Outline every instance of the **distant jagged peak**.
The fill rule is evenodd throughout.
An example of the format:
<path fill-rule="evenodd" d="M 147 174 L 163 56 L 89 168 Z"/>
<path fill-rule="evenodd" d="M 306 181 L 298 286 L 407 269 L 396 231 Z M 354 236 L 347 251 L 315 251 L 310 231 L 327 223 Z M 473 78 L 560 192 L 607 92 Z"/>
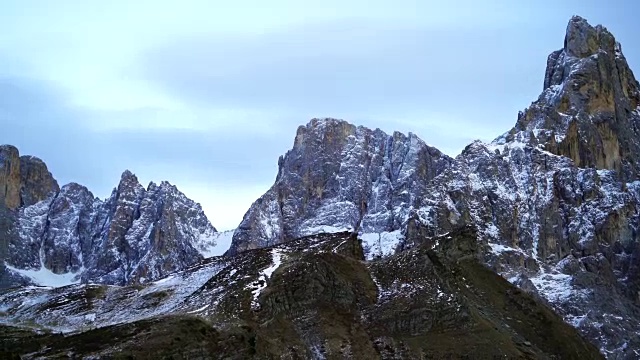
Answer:
<path fill-rule="evenodd" d="M 294 143 L 294 148 L 304 147 L 310 141 L 322 142 L 346 139 L 349 136 L 355 134 L 356 126 L 342 119 L 330 118 L 313 118 L 305 125 L 298 126 Z"/>
<path fill-rule="evenodd" d="M 75 182 L 71 182 L 67 184 L 66 184 L 61 187 L 60 192 L 61 194 L 66 193 L 79 193 L 77 192 L 87 193 L 93 196 L 91 192 L 86 186 L 79 184 Z"/>
<path fill-rule="evenodd" d="M 150 181 L 148 185 L 147 186 L 147 191 L 154 191 L 156 190 L 158 186 L 154 181 Z"/>
<path fill-rule="evenodd" d="M 27 161 L 33 163 L 41 164 L 45 164 L 43 160 L 41 158 L 31 155 L 23 155 L 19 158 L 23 161 Z"/>
<path fill-rule="evenodd" d="M 345 120 L 336 118 L 325 117 L 323 118 L 313 118 L 305 125 L 300 125 L 297 130 L 294 143 L 294 149 L 303 147 L 312 142 L 329 144 L 338 141 L 342 142 L 347 140 L 350 136 L 354 136 L 358 132 L 371 134 L 375 136 L 385 137 L 389 137 L 396 141 L 405 142 L 414 142 L 419 145 L 428 147 L 431 154 L 444 154 L 437 149 L 430 146 L 416 134 L 412 132 L 404 133 L 400 131 L 394 131 L 390 135 L 379 128 L 372 128 L 361 125 L 356 125 Z"/>
<path fill-rule="evenodd" d="M 138 177 L 134 173 L 129 170 L 125 170 L 122 174 L 117 188 L 117 192 L 121 192 L 127 189 L 140 189 L 144 190 L 144 187 L 140 183 Z"/>
<path fill-rule="evenodd" d="M 18 149 L 11 145 L 0 145 L 0 211 L 5 218 L 0 219 L 0 233 L 8 243 L 7 262 L 15 266 L 10 274 L 0 269 L 0 288 L 25 283 L 45 284 L 58 286 L 79 281 L 75 275 L 82 275 L 82 281 L 110 284 L 119 284 L 149 281 L 192 265 L 204 256 L 217 252 L 217 230 L 210 223 L 199 204 L 194 202 L 166 180 L 157 185 L 151 182 L 146 190 L 132 171 L 125 169 L 110 197 L 104 200 L 98 199 L 84 186 L 73 182 L 60 187 L 42 160 L 32 156 L 20 156 Z"/>
<path fill-rule="evenodd" d="M 160 184 L 160 188 L 166 191 L 178 191 L 177 186 L 176 186 L 172 184 L 168 181 L 162 181 Z"/>
<path fill-rule="evenodd" d="M 121 182 L 124 181 L 134 181 L 138 182 L 138 179 L 136 175 L 131 171 L 127 169 L 123 171 L 123 172 L 121 175 Z"/>
<path fill-rule="evenodd" d="M 333 130 L 339 128 L 355 128 L 356 126 L 343 119 L 334 118 L 328 117 L 322 118 L 313 118 L 309 120 L 307 124 L 298 126 L 298 132 L 318 132 L 320 133 Z"/>
<path fill-rule="evenodd" d="M 234 234 L 229 254 L 286 241 L 299 237 L 321 232 L 354 230 L 396 238 L 408 213 L 405 209 L 418 202 L 425 184 L 440 174 L 452 163 L 453 159 L 427 144 L 412 133 L 404 134 L 396 131 L 391 136 L 381 130 L 354 125 L 344 120 L 332 118 L 313 118 L 305 125 L 298 127 L 293 148 L 278 159 L 278 173 L 274 185 L 259 199 L 249 209 Z"/>
<path fill-rule="evenodd" d="M 346 124 L 352 125 L 343 119 L 334 118 L 330 117 L 325 117 L 323 118 L 312 118 L 305 127 L 310 128 L 323 128 L 335 126 L 342 126 Z"/>
<path fill-rule="evenodd" d="M 177 186 L 167 181 L 162 181 L 159 183 L 152 181 L 149 182 L 146 188 L 140 183 L 139 179 L 132 171 L 127 169 L 122 173 L 119 184 L 113 191 L 111 197 L 113 199 L 121 199 L 127 202 L 133 201 L 138 202 L 144 197 L 151 196 L 152 193 L 162 197 L 164 196 L 171 195 L 186 199 L 191 201 L 186 195 L 179 190 Z"/>

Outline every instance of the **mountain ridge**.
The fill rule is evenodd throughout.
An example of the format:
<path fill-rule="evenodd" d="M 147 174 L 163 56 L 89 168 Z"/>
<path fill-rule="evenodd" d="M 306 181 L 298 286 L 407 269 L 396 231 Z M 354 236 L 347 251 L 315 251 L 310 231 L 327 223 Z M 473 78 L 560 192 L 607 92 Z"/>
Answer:
<path fill-rule="evenodd" d="M 467 335 L 489 323 L 488 332 L 498 331 L 501 355 L 547 358 L 566 350 L 552 340 L 538 321 L 553 318 L 546 306 L 553 308 L 566 324 L 558 325 L 564 334 L 569 324 L 608 358 L 637 358 L 640 343 L 640 180 L 638 175 L 640 147 L 640 89 L 614 37 L 603 26 L 593 26 L 577 15 L 568 22 L 563 48 L 548 55 L 541 96 L 520 114 L 513 128 L 490 143 L 474 141 L 453 159 L 412 134 L 386 133 L 331 118 L 313 119 L 297 129 L 292 149 L 278 159 L 278 174 L 272 187 L 250 207 L 232 237 L 227 256 L 188 263 L 195 256 L 192 238 L 182 236 L 181 225 L 199 216 L 168 182 L 143 188 L 132 173 L 126 171 L 111 197 L 98 205 L 85 187 L 63 186 L 49 203 L 46 196 L 55 186 L 42 169 L 31 172 L 37 191 L 26 191 L 14 181 L 24 176 L 12 166 L 0 168 L 0 210 L 26 225 L 20 228 L 36 231 L 71 217 L 98 237 L 72 243 L 126 256 L 96 259 L 96 263 L 117 264 L 115 268 L 99 266 L 86 279 L 119 285 L 101 292 L 86 284 L 57 289 L 27 288 L 5 292 L 11 320 L 56 326 L 57 321 L 65 321 L 74 327 L 117 318 L 126 322 L 117 304 L 136 304 L 149 319 L 187 313 L 214 320 L 219 329 L 240 324 L 241 339 L 249 338 L 247 351 L 271 351 L 286 343 L 289 357 L 331 354 L 377 354 L 384 358 L 450 354 L 458 343 L 447 349 L 420 349 L 410 338 L 416 334 L 432 336 L 442 329 L 455 329 Z M 515 312 L 536 307 L 523 326 L 483 297 L 487 295 Z M 103 307 L 99 312 L 79 306 L 60 305 L 60 296 Z M 13 251 L 13 257 L 26 256 L 31 263 L 44 258 L 31 251 Z M 41 249 L 59 237 L 54 230 L 41 238 Z M 66 268 L 86 262 L 56 262 L 56 255 L 48 266 Z M 24 308 L 19 305 L 38 293 L 43 302 Z M 191 226 L 197 235 L 210 231 L 205 222 Z M 108 209 L 99 216 L 84 216 L 93 206 Z M 154 244 L 167 244 L 171 256 L 163 257 Z M 455 305 L 477 304 L 457 314 Z M 328 327 L 324 317 L 338 319 L 336 327 Z M 269 335 L 262 334 L 255 324 L 269 328 Z M 453 291 L 448 296 L 433 280 Z M 479 343 L 471 349 L 492 351 Z M 14 210 L 41 198 L 21 212 Z M 147 260 L 139 272 L 136 260 Z M 41 317 L 40 306 L 52 311 Z M 401 339 L 387 335 L 402 333 Z M 96 223 L 115 225 L 91 227 Z"/>
<path fill-rule="evenodd" d="M 3 242 L 0 247 L 3 263 L 0 283 L 3 287 L 32 282 L 58 285 L 81 281 L 111 284 L 138 283 L 156 279 L 201 260 L 204 254 L 211 254 L 219 233 L 209 222 L 200 205 L 187 198 L 173 185 L 165 181 L 158 184 L 151 182 L 145 189 L 132 172 L 126 169 L 122 174 L 118 185 L 105 200 L 96 197 L 85 187 L 74 182 L 60 187 L 42 160 L 32 156 L 20 156 L 17 147 L 6 145 L 0 147 L 0 189 L 0 208 L 5 222 L 0 226 Z"/>
<path fill-rule="evenodd" d="M 368 259 L 387 256 L 399 250 L 410 249 L 423 238 L 437 236 L 467 223 L 478 227 L 479 238 L 487 242 L 484 262 L 506 278 L 552 306 L 570 323 L 577 327 L 606 353 L 630 352 L 629 348 L 640 347 L 639 272 L 635 264 L 640 254 L 640 180 L 636 158 L 640 151 L 640 131 L 639 87 L 615 38 L 602 26 L 593 27 L 583 18 L 576 16 L 569 20 L 563 48 L 548 56 L 542 95 L 520 114 L 514 128 L 490 143 L 472 142 L 455 158 L 432 156 L 404 158 L 402 151 L 385 158 L 404 146 L 394 147 L 394 141 L 403 137 L 352 125 L 337 119 L 314 119 L 298 130 L 293 148 L 280 161 L 277 181 L 247 212 L 233 239 L 230 254 L 256 247 L 268 246 L 316 231 L 354 231 L 363 239 Z M 395 168 L 406 172 L 405 182 L 395 182 Z M 425 176 L 415 176 L 421 164 L 434 171 Z M 359 129 L 362 134 L 385 134 L 368 137 L 347 129 Z M 324 133 L 332 134 L 332 139 L 323 143 Z M 299 158 L 308 159 L 306 165 L 296 163 Z M 440 159 L 445 165 L 428 167 Z M 344 188 L 352 189 L 346 196 L 340 191 Z M 314 154 L 331 153 L 325 158 Z M 635 334 L 627 340 L 625 334 Z"/>

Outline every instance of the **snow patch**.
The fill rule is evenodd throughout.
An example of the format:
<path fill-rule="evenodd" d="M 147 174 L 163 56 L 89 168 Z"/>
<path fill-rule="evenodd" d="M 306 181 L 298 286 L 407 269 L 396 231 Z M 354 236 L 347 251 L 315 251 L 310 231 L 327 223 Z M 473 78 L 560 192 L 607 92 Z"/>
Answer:
<path fill-rule="evenodd" d="M 209 258 L 215 256 L 222 256 L 230 247 L 233 236 L 235 232 L 235 229 L 226 231 L 220 232 L 210 235 L 209 241 L 201 241 L 202 246 L 198 247 L 197 249 L 204 258 Z"/>
<path fill-rule="evenodd" d="M 277 249 L 273 249 L 271 252 L 272 260 L 272 264 L 261 272 L 256 283 L 258 287 L 252 290 L 252 299 L 251 307 L 255 309 L 259 307 L 258 300 L 259 296 L 266 286 L 268 281 L 281 264 L 282 260 L 282 254 L 281 250 Z"/>
<path fill-rule="evenodd" d="M 303 232 L 302 231 L 303 236 L 316 235 L 316 234 L 325 233 L 336 233 L 349 231 L 353 231 L 353 228 L 349 227 L 339 227 L 328 225 L 322 225 L 318 226 L 305 228 Z"/>
<path fill-rule="evenodd" d="M 531 281 L 535 286 L 539 293 L 543 295 L 545 298 L 553 303 L 558 303 L 566 300 L 572 296 L 572 288 L 571 284 L 572 276 L 564 274 L 559 274 L 543 273 L 535 277 L 530 278 Z"/>
<path fill-rule="evenodd" d="M 491 248 L 491 252 L 494 254 L 499 255 L 506 252 L 515 252 L 522 253 L 522 250 L 507 246 L 500 244 L 490 243 L 488 244 Z"/>
<path fill-rule="evenodd" d="M 500 232 L 496 225 L 493 223 L 488 223 L 486 229 L 484 229 L 484 234 L 490 238 L 493 239 L 499 239 L 500 237 Z"/>
<path fill-rule="evenodd" d="M 209 304 L 207 304 L 202 307 L 198 309 L 191 311 L 186 312 L 190 314 L 198 313 L 203 311 L 209 307 Z"/>
<path fill-rule="evenodd" d="M 76 273 L 71 273 L 57 274 L 43 266 L 37 270 L 28 270 L 15 268 L 5 263 L 5 266 L 10 270 L 20 275 L 27 277 L 34 283 L 40 286 L 49 287 L 61 287 L 80 283 L 80 277 L 81 271 Z"/>
<path fill-rule="evenodd" d="M 364 233 L 359 235 L 359 237 L 362 241 L 366 259 L 368 260 L 372 260 L 377 257 L 385 257 L 394 254 L 398 246 L 404 239 L 404 237 L 399 229 L 391 232 L 373 233 Z"/>

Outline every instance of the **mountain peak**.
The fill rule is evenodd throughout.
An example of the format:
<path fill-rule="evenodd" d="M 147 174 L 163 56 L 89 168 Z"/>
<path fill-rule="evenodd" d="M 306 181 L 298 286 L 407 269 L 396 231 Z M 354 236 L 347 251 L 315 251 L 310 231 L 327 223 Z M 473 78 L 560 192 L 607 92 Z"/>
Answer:
<path fill-rule="evenodd" d="M 126 169 L 121 175 L 121 181 L 124 180 L 131 179 L 135 179 L 137 182 L 137 178 L 135 174 L 130 171 L 131 170 Z"/>
<path fill-rule="evenodd" d="M 344 142 L 348 136 L 355 134 L 356 130 L 356 126 L 351 124 L 344 120 L 332 118 L 313 118 L 305 125 L 299 127 L 297 131 L 294 143 L 294 148 L 300 148 L 314 142 L 326 143 Z"/>
<path fill-rule="evenodd" d="M 322 118 L 312 118 L 307 125 L 307 127 L 314 127 L 318 128 L 319 127 L 334 126 L 340 124 L 348 123 L 348 122 L 342 119 L 333 118 L 329 117 L 326 117 Z"/>
<path fill-rule="evenodd" d="M 4 153 L 8 153 L 10 152 L 14 153 L 18 153 L 18 149 L 15 146 L 7 144 L 2 144 L 4 145 L 0 145 L 0 154 Z"/>
<path fill-rule="evenodd" d="M 564 50 L 568 55 L 583 58 L 595 54 L 600 50 L 611 53 L 615 51 L 616 46 L 616 42 L 612 34 L 606 28 L 601 25 L 593 26 L 589 24 L 587 20 L 579 16 L 575 16 L 570 19 L 567 27 L 564 44 Z"/>
<path fill-rule="evenodd" d="M 33 156 L 20 156 L 21 193 L 21 206 L 27 206 L 35 204 L 49 197 L 60 190 L 59 185 L 47 167 L 44 161 L 37 157 Z"/>
<path fill-rule="evenodd" d="M 172 188 L 176 188 L 176 186 L 171 184 L 169 181 L 161 181 L 160 186 L 162 188 L 166 188 L 168 189 Z"/>
<path fill-rule="evenodd" d="M 92 195 L 93 196 L 90 191 L 86 186 L 79 184 L 75 182 L 70 182 L 70 183 L 63 185 L 60 190 L 61 193 L 74 192 L 79 192 L 88 193 Z"/>
<path fill-rule="evenodd" d="M 11 145 L 0 145 L 0 203 L 10 209 L 16 209 L 20 204 L 20 163 L 19 152 L 17 148 Z"/>
<path fill-rule="evenodd" d="M 15 146 L 9 145 L 0 145 L 0 200 L 8 209 L 15 209 L 21 206 L 27 206 L 32 205 L 47 198 L 59 190 L 59 185 L 47 168 L 46 164 L 39 158 L 32 156 L 20 156 L 19 151 Z"/>
<path fill-rule="evenodd" d="M 1 146 L 0 154 L 0 215 L 6 216 L 6 209 L 15 210 L 9 220 L 0 219 L 0 238 L 4 237 L 5 247 L 0 249 L 9 264 L 15 268 L 8 274 L 0 267 L 0 288 L 26 282 L 56 286 L 81 280 L 109 284 L 120 284 L 151 281 L 174 271 L 188 267 L 198 261 L 215 245 L 216 230 L 209 222 L 200 205 L 189 199 L 168 182 L 148 185 L 151 191 L 146 191 L 132 172 L 127 169 L 122 173 L 119 184 L 107 200 L 99 200 L 84 186 L 72 182 L 60 188 L 42 160 L 31 156 L 19 156 L 18 150 L 12 146 Z M 39 268 L 38 274 L 51 272 L 53 277 L 37 276 L 27 270 Z"/>
<path fill-rule="evenodd" d="M 569 20 L 566 31 L 563 48 L 553 52 L 548 57 L 544 85 L 545 90 L 551 86 L 556 85 L 562 85 L 575 71 L 585 66 L 587 62 L 580 60 L 585 58 L 594 57 L 594 60 L 598 60 L 598 54 L 602 54 L 605 59 L 609 59 L 613 62 L 618 58 L 623 58 L 621 50 L 621 45 L 616 41 L 614 36 L 602 25 L 593 26 L 585 19 L 579 16 L 574 16 Z"/>
<path fill-rule="evenodd" d="M 423 185 L 444 171 L 453 160 L 410 133 L 408 136 L 398 132 L 389 135 L 378 129 L 374 130 L 332 118 L 314 118 L 309 123 L 298 128 L 293 148 L 280 158 L 278 175 L 272 188 L 252 205 L 234 234 L 229 254 L 258 247 L 272 245 L 319 232 L 359 231 L 374 234 L 385 232 L 390 242 L 397 241 L 400 235 L 399 227 L 406 221 L 408 213 L 404 211 L 395 212 L 391 210 L 416 202 L 422 195 Z"/>
<path fill-rule="evenodd" d="M 630 180 L 637 178 L 640 171 L 640 94 L 640 87 L 622 54 L 620 45 L 606 28 L 600 25 L 592 26 L 582 17 L 574 16 L 568 23 L 563 48 L 548 55 L 543 92 L 531 106 L 519 114 L 515 127 L 495 142 L 516 141 L 541 147 L 557 155 L 562 155 L 572 159 L 577 166 L 582 167 L 615 170 L 620 172 L 623 179 Z"/>
<path fill-rule="evenodd" d="M 144 189 L 140 183 L 136 175 L 129 170 L 126 170 L 122 173 L 120 181 L 117 188 L 117 193 L 121 193 L 127 189 L 137 192 Z"/>

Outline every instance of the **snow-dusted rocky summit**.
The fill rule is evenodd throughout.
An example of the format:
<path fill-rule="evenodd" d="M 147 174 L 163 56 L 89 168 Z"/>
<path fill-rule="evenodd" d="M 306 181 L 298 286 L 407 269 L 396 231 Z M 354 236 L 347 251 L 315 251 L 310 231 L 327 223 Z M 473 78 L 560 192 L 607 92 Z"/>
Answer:
<path fill-rule="evenodd" d="M 469 224 L 476 225 L 486 252 L 486 263 L 518 286 L 539 295 L 610 357 L 621 355 L 633 358 L 640 347 L 640 128 L 640 88 L 622 53 L 620 45 L 603 26 L 593 27 L 580 17 L 573 17 L 568 24 L 564 47 L 549 56 L 542 94 L 529 108 L 519 114 L 516 126 L 490 144 L 475 141 L 453 160 L 412 135 L 406 136 L 397 133 L 392 136 L 332 119 L 314 120 L 299 129 L 293 149 L 279 161 L 280 169 L 275 185 L 250 208 L 233 239 L 231 253 L 281 242 L 301 235 L 330 230 L 352 229 L 360 234 L 371 257 L 413 246 L 414 242 Z"/>
<path fill-rule="evenodd" d="M 269 191 L 254 203 L 235 232 L 229 254 L 249 249 L 267 246 L 308 235 L 323 232 L 358 231 L 377 248 L 369 250 L 379 254 L 387 249 L 378 241 L 381 236 L 388 238 L 390 244 L 396 244 L 400 233 L 393 230 L 401 229 L 406 222 L 410 208 L 422 206 L 427 184 L 451 164 L 453 160 L 438 150 L 427 145 L 414 134 L 405 135 L 397 132 L 390 136 L 381 131 L 355 126 L 341 120 L 331 119 L 313 119 L 305 126 L 299 127 L 292 150 L 279 159 L 279 171 L 275 183 Z"/>
<path fill-rule="evenodd" d="M 621 46 L 607 29 L 601 26 L 591 27 L 584 18 L 574 17 L 569 23 L 563 49 L 558 50 L 549 55 L 544 80 L 544 91 L 538 100 L 527 109 L 519 114 L 516 126 L 504 137 L 504 141 L 518 140 L 533 145 L 542 145 L 548 151 L 571 158 L 576 166 L 616 170 L 623 180 L 637 180 L 640 173 L 640 114 L 638 110 L 640 103 L 640 93 L 639 86 L 621 50 Z"/>
<path fill-rule="evenodd" d="M 60 188 L 44 163 L 35 157 L 20 156 L 15 146 L 0 146 L 0 260 L 0 287 L 32 283 L 57 286 L 81 281 L 108 284 L 131 284 L 154 280 L 198 262 L 214 246 L 217 232 L 207 219 L 199 204 L 189 199 L 174 186 L 165 181 L 159 185 L 152 183 L 145 189 L 130 171 L 123 172 L 119 185 L 107 200 L 99 200 L 85 187 L 73 182 Z"/>

